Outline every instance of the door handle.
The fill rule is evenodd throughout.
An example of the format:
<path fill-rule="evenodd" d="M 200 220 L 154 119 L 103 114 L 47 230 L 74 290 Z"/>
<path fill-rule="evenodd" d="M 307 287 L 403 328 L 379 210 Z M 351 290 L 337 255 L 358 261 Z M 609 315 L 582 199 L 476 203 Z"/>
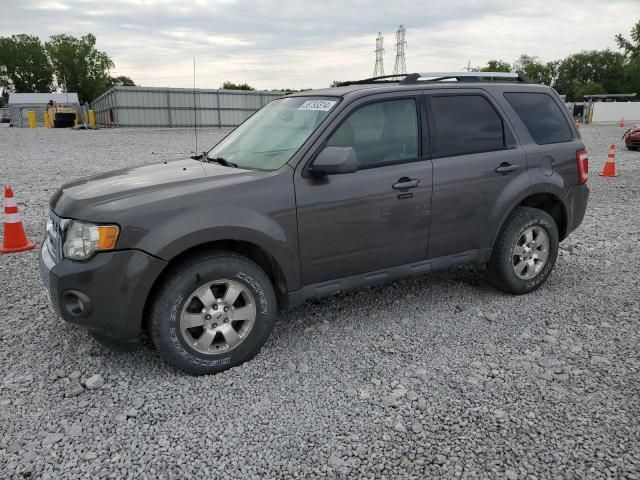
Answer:
<path fill-rule="evenodd" d="M 420 185 L 420 180 L 418 179 L 411 179 L 404 177 L 406 178 L 402 178 L 397 182 L 392 185 L 392 188 L 399 190 L 414 188 Z"/>
<path fill-rule="evenodd" d="M 513 165 L 506 162 L 501 163 L 495 170 L 495 172 L 502 174 L 507 174 L 518 169 L 520 167 L 517 165 Z"/>

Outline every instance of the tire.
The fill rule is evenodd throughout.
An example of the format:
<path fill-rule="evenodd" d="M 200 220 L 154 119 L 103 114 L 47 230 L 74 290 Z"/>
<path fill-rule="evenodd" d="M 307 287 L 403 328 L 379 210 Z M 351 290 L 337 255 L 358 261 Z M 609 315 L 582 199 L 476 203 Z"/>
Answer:
<path fill-rule="evenodd" d="M 196 375 L 203 375 L 217 373 L 241 364 L 253 358 L 265 343 L 272 330 L 277 310 L 277 302 L 273 287 L 266 273 L 251 260 L 231 252 L 215 252 L 196 255 L 187 259 L 174 269 L 159 287 L 152 303 L 150 311 L 150 336 L 159 353 L 167 363 L 185 372 Z M 227 298 L 236 300 L 224 302 Z"/>
<path fill-rule="evenodd" d="M 500 290 L 517 295 L 528 293 L 538 288 L 546 281 L 554 266 L 558 255 L 559 235 L 557 226 L 553 218 L 547 213 L 539 209 L 527 207 L 517 207 L 505 223 L 494 246 L 491 258 L 488 265 L 488 273 L 490 281 Z M 545 248 L 539 246 L 527 247 L 537 242 L 543 244 L 546 238 L 547 244 L 545 261 L 541 261 L 545 254 Z M 527 232 L 531 232 L 533 236 L 533 243 L 526 240 Z"/>

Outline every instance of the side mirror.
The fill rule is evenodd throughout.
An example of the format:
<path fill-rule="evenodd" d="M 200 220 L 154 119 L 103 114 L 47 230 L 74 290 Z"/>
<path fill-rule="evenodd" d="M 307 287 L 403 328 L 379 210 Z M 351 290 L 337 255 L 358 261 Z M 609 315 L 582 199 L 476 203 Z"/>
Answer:
<path fill-rule="evenodd" d="M 318 155 L 308 170 L 311 175 L 315 177 L 321 177 L 326 175 L 352 173 L 356 172 L 358 169 L 357 155 L 353 147 L 335 147 L 327 146 Z"/>

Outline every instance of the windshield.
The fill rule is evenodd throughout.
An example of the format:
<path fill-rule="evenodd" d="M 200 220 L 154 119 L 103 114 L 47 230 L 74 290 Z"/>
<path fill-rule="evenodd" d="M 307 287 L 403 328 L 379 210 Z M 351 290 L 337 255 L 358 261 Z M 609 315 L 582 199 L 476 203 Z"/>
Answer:
<path fill-rule="evenodd" d="M 338 99 L 329 97 L 289 97 L 273 101 L 257 112 L 208 152 L 210 159 L 221 158 L 242 168 L 274 170 L 283 166 L 293 155 L 334 107 Z"/>

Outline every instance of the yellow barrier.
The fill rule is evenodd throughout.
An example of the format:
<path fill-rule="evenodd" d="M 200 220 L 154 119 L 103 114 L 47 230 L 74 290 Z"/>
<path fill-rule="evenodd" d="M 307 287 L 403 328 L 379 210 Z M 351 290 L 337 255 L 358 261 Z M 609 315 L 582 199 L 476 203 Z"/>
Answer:
<path fill-rule="evenodd" d="M 90 122 L 89 122 L 91 127 L 94 128 L 95 128 L 95 113 L 93 110 L 89 110 L 89 116 Z"/>
<path fill-rule="evenodd" d="M 37 124 L 36 117 L 36 115 L 34 111 L 29 111 L 28 114 L 29 128 L 36 128 Z"/>
<path fill-rule="evenodd" d="M 49 115 L 47 111 L 44 111 L 43 115 L 45 128 L 51 128 L 50 120 Z"/>
<path fill-rule="evenodd" d="M 85 125 L 88 124 L 88 112 L 86 111 L 84 111 L 83 114 L 84 123 Z"/>

